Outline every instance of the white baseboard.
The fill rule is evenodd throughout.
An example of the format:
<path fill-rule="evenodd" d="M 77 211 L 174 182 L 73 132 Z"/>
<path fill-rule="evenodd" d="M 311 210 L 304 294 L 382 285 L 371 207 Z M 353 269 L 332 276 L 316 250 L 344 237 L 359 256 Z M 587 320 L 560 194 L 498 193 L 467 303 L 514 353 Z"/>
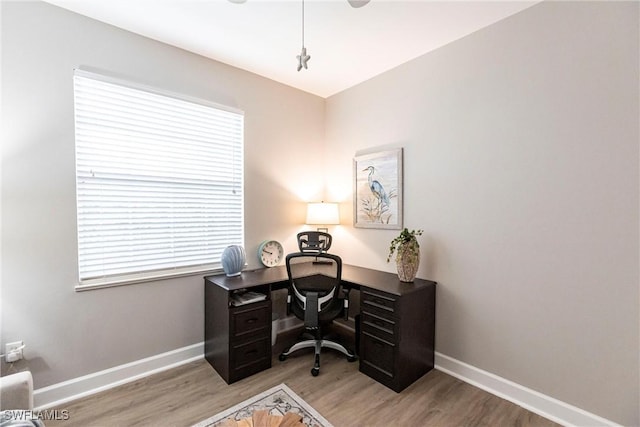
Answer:
<path fill-rule="evenodd" d="M 440 353 L 435 352 L 435 368 L 445 373 L 511 402 L 562 425 L 569 426 L 612 426 L 621 427 L 616 423 L 536 391 L 523 386 Z"/>
<path fill-rule="evenodd" d="M 108 369 L 38 389 L 34 391 L 34 405 L 36 410 L 41 410 L 59 406 L 70 401 L 112 388 L 123 384 L 203 358 L 204 352 L 204 342 L 199 343 Z"/>

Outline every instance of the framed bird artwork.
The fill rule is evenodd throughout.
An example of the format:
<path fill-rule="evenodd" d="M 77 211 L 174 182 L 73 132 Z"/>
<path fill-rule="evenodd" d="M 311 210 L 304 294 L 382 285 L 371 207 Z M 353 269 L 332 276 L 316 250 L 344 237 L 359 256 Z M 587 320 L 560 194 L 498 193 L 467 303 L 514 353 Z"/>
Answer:
<path fill-rule="evenodd" d="M 390 229 L 402 229 L 403 225 L 402 210 L 403 205 L 402 190 L 402 172 L 403 152 L 402 148 L 358 155 L 354 159 L 354 227 L 365 228 Z"/>

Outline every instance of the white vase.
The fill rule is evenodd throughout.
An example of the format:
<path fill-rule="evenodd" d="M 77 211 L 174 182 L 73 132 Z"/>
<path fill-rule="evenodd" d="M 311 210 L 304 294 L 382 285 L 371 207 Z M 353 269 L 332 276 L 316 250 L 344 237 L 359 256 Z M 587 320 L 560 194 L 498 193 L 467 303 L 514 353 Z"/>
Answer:
<path fill-rule="evenodd" d="M 240 275 L 245 263 L 246 259 L 246 255 L 245 251 L 243 247 L 238 245 L 231 245 L 225 248 L 221 256 L 221 263 L 224 271 L 227 276 L 231 277 Z"/>

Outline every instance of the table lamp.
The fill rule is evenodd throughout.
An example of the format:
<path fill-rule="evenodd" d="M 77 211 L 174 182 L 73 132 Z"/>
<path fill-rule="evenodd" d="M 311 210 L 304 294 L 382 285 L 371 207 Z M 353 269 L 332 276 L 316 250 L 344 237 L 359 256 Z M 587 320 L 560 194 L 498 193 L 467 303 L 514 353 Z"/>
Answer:
<path fill-rule="evenodd" d="M 309 204 L 308 202 L 306 224 L 311 225 L 336 225 L 340 223 L 339 218 L 339 211 L 337 203 L 314 202 Z M 328 232 L 328 227 L 319 227 L 316 231 Z"/>

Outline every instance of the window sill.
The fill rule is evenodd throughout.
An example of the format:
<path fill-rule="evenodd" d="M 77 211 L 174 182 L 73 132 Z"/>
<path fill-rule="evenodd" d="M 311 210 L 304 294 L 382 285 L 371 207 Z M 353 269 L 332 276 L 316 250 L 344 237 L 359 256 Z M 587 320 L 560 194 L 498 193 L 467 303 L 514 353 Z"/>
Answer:
<path fill-rule="evenodd" d="M 224 271 L 220 266 L 215 268 L 209 268 L 185 271 L 167 272 L 160 272 L 156 274 L 147 273 L 143 276 L 133 277 L 120 277 L 96 279 L 89 280 L 83 283 L 78 284 L 74 287 L 76 292 L 81 292 L 100 289 L 123 286 L 159 281 L 183 277 L 195 276 L 197 275 L 202 276 L 221 273 Z"/>

